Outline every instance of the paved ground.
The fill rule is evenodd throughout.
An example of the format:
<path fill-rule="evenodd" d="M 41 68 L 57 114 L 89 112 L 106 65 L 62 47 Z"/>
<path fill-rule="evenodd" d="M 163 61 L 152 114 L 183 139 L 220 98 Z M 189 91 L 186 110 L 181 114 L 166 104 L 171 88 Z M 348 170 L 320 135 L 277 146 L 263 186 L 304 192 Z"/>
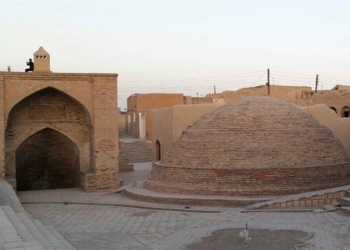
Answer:
<path fill-rule="evenodd" d="M 120 177 L 123 181 L 123 185 L 125 186 L 131 184 L 136 181 L 139 181 L 147 179 L 149 176 L 150 178 L 150 173 L 152 168 L 152 164 L 150 162 L 146 162 L 144 163 L 133 163 L 134 165 L 134 171 L 128 172 L 124 172 L 120 173 Z"/>
<path fill-rule="evenodd" d="M 309 212 L 299 213 L 293 212 L 277 213 L 273 212 L 267 213 L 256 212 L 250 213 L 241 213 L 242 208 L 203 208 L 201 213 L 196 212 L 161 210 L 153 208 L 180 209 L 182 206 L 142 203 L 133 201 L 119 194 L 111 193 L 100 193 L 88 194 L 76 189 L 54 190 L 19 192 L 20 199 L 24 202 L 34 201 L 41 202 L 47 201 L 54 202 L 70 201 L 77 203 L 93 203 L 97 205 L 71 204 L 24 204 L 24 208 L 34 217 L 40 219 L 44 225 L 51 225 L 57 230 L 72 244 L 78 249 L 90 250 L 97 249 L 129 249 L 162 250 L 185 249 L 195 243 L 201 242 L 203 237 L 210 236 L 213 232 L 223 229 L 243 229 L 246 222 L 251 230 L 263 229 L 276 230 L 293 230 L 305 232 L 312 237 L 306 241 L 307 245 L 302 246 L 301 249 L 327 249 L 331 250 L 344 249 L 350 249 L 350 217 L 339 212 L 317 213 Z M 129 184 L 134 179 L 147 177 L 147 164 L 140 164 L 134 173 L 128 173 L 124 176 Z M 269 234 L 268 239 L 272 244 L 279 239 L 278 234 Z M 243 239 L 233 232 L 233 242 L 242 244 Z M 253 237 L 250 246 L 260 246 L 258 237 Z M 135 206 L 139 205 L 153 207 L 149 209 L 144 209 L 132 207 L 124 207 L 119 205 Z M 195 249 L 203 249 L 198 245 Z M 252 248 L 253 249 L 270 249 L 266 248 Z M 287 240 L 294 240 L 293 236 Z"/>
<path fill-rule="evenodd" d="M 241 238 L 236 236 L 243 230 L 237 229 L 227 229 L 225 230 L 220 230 L 213 232 L 211 236 L 204 238 L 202 242 L 192 244 L 185 249 L 188 250 L 193 250 L 197 249 L 210 250 L 216 249 L 225 250 L 247 250 L 245 249 L 254 250 L 272 250 L 291 249 L 295 249 L 295 246 L 300 246 L 304 245 L 304 239 L 306 239 L 310 236 L 306 233 L 301 231 L 291 230 L 283 230 L 273 231 L 266 229 L 252 230 L 248 230 L 249 236 L 249 240 L 245 241 Z"/>

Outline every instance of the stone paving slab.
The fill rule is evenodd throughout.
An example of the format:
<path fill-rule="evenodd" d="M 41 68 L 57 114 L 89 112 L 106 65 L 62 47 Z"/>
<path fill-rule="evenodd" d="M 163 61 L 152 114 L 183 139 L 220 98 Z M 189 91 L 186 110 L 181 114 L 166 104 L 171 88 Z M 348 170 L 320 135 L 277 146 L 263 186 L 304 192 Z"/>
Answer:
<path fill-rule="evenodd" d="M 108 206 L 65 205 L 61 204 L 26 204 L 25 208 L 32 216 L 41 220 L 43 224 L 50 225 L 60 232 L 76 249 L 150 249 L 154 250 L 175 249 L 182 249 L 191 244 L 202 241 L 202 237 L 210 236 L 212 232 L 222 229 L 243 229 L 247 222 L 250 229 L 289 230 L 296 230 L 305 232 L 314 236 L 307 241 L 308 245 L 300 249 L 349 249 L 350 245 L 350 217 L 334 212 L 318 214 L 314 213 L 247 213 L 241 213 L 242 209 L 234 208 L 218 213 L 192 213 L 176 211 L 154 210 Z"/>
<path fill-rule="evenodd" d="M 35 239 L 33 238 L 28 230 L 21 222 L 14 212 L 11 214 L 12 209 L 8 206 L 1 206 L 0 209 L 0 249 L 3 250 L 44 250 L 43 246 Z"/>
<path fill-rule="evenodd" d="M 226 250 L 247 250 L 247 248 L 250 250 L 271 250 L 292 249 L 306 245 L 305 241 L 313 237 L 313 235 L 301 231 L 291 230 L 273 230 L 275 231 L 264 229 L 249 229 L 245 231 L 238 229 L 226 229 L 213 232 L 211 236 L 202 238 L 201 242 L 190 245 L 186 247 L 186 250 L 194 250 L 198 249 L 205 250 L 211 250 L 215 249 Z M 248 233 L 247 240 L 244 236 L 240 237 L 236 236 L 244 232 Z"/>

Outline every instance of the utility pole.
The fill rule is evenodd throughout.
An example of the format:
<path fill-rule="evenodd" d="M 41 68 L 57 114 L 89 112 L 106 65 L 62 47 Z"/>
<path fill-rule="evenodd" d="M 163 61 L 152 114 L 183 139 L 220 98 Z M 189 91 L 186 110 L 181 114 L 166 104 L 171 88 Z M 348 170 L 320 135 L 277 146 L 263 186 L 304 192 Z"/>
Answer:
<path fill-rule="evenodd" d="M 216 94 L 216 86 L 214 84 L 214 94 Z"/>
<path fill-rule="evenodd" d="M 316 93 L 317 93 L 318 81 L 318 73 L 316 76 L 315 92 Z"/>
<path fill-rule="evenodd" d="M 268 95 L 270 95 L 270 71 L 271 70 L 267 69 L 267 83 L 268 91 Z"/>

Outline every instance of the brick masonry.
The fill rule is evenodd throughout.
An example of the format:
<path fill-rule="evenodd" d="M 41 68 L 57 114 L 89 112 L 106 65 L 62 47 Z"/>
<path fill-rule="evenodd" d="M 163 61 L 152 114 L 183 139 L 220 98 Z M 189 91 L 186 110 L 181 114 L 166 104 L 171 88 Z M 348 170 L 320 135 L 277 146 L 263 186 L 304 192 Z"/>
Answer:
<path fill-rule="evenodd" d="M 119 186 L 118 169 L 118 119 L 117 96 L 117 74 L 83 74 L 39 72 L 28 73 L 10 72 L 0 72 L 0 109 L 2 119 L 0 125 L 6 135 L 0 135 L 0 142 L 4 149 L 0 155 L 0 178 L 16 178 L 16 151 L 20 145 L 33 135 L 45 129 L 50 129 L 58 132 L 76 145 L 79 152 L 79 173 L 77 178 L 84 190 L 91 191 Z"/>
<path fill-rule="evenodd" d="M 293 200 L 290 200 L 282 202 L 277 202 L 272 204 L 266 205 L 260 207 L 258 208 L 265 209 L 276 209 L 280 208 L 301 207 L 314 207 L 326 205 L 331 205 L 337 202 L 340 202 L 340 199 L 346 196 L 344 191 L 339 191 L 337 192 L 320 195 L 315 195 L 311 197 L 307 197 Z"/>
<path fill-rule="evenodd" d="M 344 164 L 328 166 L 301 168 L 276 168 L 246 169 L 247 168 L 236 169 L 222 168 L 224 169 L 202 168 L 189 168 L 181 167 L 163 166 L 156 162 L 153 166 L 151 179 L 145 183 L 145 187 L 150 190 L 169 193 L 190 194 L 231 195 L 280 195 L 291 194 L 323 189 L 345 185 L 349 184 L 350 172 L 350 163 Z"/>
<path fill-rule="evenodd" d="M 334 187 L 348 184 L 350 180 L 349 158 L 341 144 L 326 127 L 322 126 L 312 117 L 295 106 L 271 97 L 247 97 L 240 100 L 220 107 L 210 114 L 205 115 L 185 131 L 182 137 L 176 141 L 164 156 L 160 163 L 155 163 L 150 180 L 146 182 L 145 187 L 150 190 L 171 193 L 204 194 L 241 195 L 269 195 L 290 194 Z"/>

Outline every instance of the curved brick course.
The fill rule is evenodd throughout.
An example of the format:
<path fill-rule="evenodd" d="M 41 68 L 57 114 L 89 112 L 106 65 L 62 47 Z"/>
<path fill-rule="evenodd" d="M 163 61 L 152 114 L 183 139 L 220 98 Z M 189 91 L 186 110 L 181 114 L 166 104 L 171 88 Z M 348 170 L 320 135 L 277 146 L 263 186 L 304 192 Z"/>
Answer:
<path fill-rule="evenodd" d="M 287 103 L 270 97 L 247 97 L 235 102 L 220 107 L 213 112 L 200 118 L 193 126 L 187 129 L 181 138 L 176 141 L 160 162 L 154 164 L 151 178 L 146 182 L 145 187 L 150 190 L 168 193 L 201 194 L 239 195 L 269 195 L 290 194 L 334 187 L 350 184 L 350 160 L 339 140 L 335 138 L 329 129 L 321 125 L 311 116 L 305 113 L 296 106 Z"/>
<path fill-rule="evenodd" d="M 302 168 L 304 167 L 294 168 L 266 168 L 250 170 L 244 169 L 215 169 L 205 168 L 199 169 L 174 167 L 161 165 L 157 162 L 153 164 L 152 177 L 145 184 L 145 188 L 153 191 L 180 194 L 197 194 L 220 195 L 232 195 L 236 196 L 243 195 L 281 195 L 305 192 L 330 188 L 349 184 L 350 176 L 350 163 L 346 163 L 337 165 Z"/>

